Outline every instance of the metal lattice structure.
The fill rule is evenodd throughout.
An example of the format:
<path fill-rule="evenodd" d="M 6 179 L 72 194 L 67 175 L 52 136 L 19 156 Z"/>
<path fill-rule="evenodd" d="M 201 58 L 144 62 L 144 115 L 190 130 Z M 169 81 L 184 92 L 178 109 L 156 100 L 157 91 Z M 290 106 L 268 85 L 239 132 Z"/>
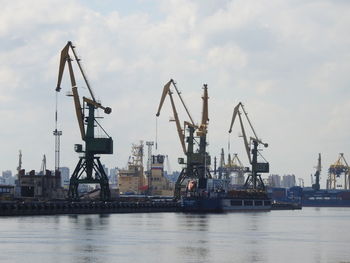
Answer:
<path fill-rule="evenodd" d="M 343 153 L 340 153 L 338 158 L 336 162 L 330 166 L 328 170 L 327 189 L 337 189 L 341 188 L 346 189 L 350 189 L 350 168 L 345 158 Z M 343 186 L 340 181 L 341 177 L 343 177 L 344 182 Z"/>

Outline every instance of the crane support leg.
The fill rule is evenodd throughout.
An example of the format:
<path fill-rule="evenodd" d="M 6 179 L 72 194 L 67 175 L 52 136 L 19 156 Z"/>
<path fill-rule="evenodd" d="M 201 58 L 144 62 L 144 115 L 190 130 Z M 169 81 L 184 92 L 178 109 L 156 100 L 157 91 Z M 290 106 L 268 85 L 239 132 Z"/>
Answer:
<path fill-rule="evenodd" d="M 79 199 L 78 191 L 78 187 L 79 183 L 78 180 L 79 176 L 79 172 L 83 169 L 83 165 L 82 164 L 83 158 L 80 158 L 80 159 L 70 179 L 69 189 L 68 196 L 70 200 L 75 200 Z"/>
<path fill-rule="evenodd" d="M 110 198 L 109 180 L 100 161 L 100 157 L 93 157 L 92 171 L 88 172 L 90 165 L 88 166 L 90 160 L 89 158 L 81 157 L 71 177 L 68 195 L 70 200 L 79 200 L 79 196 L 78 189 L 79 184 L 100 184 L 100 196 L 101 200 L 109 200 Z M 81 175 L 85 172 L 87 176 L 81 179 Z"/>
<path fill-rule="evenodd" d="M 101 163 L 99 159 L 100 158 L 96 158 L 97 163 L 99 168 L 99 172 L 98 170 L 100 176 L 99 181 L 100 179 L 100 187 L 101 191 L 100 192 L 100 196 L 101 200 L 108 200 L 110 199 L 110 195 L 109 180 Z"/>
<path fill-rule="evenodd" d="M 175 186 L 174 195 L 175 199 L 180 199 L 181 195 L 181 187 L 183 182 L 186 177 L 186 168 L 183 168 L 175 184 Z"/>

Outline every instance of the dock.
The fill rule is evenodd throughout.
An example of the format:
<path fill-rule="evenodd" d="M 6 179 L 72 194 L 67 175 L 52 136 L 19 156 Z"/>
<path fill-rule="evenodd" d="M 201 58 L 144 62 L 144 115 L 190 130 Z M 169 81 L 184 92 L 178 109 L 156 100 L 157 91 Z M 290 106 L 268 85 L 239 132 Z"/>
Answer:
<path fill-rule="evenodd" d="M 2 201 L 0 204 L 0 216 L 20 216 L 43 215 L 81 214 L 100 214 L 123 213 L 146 213 L 169 212 L 176 212 L 180 211 L 180 203 L 173 201 L 134 202 L 127 202 L 113 201 L 109 202 L 97 201 L 82 201 L 78 202 L 64 201 L 50 201 L 46 202 L 38 201 L 23 202 L 9 201 Z"/>

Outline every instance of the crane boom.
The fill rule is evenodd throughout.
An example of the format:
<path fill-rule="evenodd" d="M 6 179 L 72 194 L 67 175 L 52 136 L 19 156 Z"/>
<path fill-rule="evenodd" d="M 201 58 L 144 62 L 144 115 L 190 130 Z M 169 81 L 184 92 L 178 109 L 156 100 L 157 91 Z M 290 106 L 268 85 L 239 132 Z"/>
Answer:
<path fill-rule="evenodd" d="M 255 137 L 259 142 L 263 144 L 263 142 L 259 140 L 254 128 L 253 127 L 250 120 L 248 116 L 248 113 L 245 111 L 244 106 L 241 102 L 241 107 L 243 111 L 250 126 L 252 131 L 253 131 Z"/>
<path fill-rule="evenodd" d="M 56 92 L 59 92 L 61 89 L 61 84 L 64 70 L 66 62 L 68 63 L 68 67 L 69 73 L 72 89 L 72 94 L 74 101 L 75 110 L 81 135 L 81 137 L 84 141 L 85 137 L 84 116 L 83 110 L 80 101 L 78 92 L 75 78 L 70 56 L 69 53 L 69 47 L 71 46 L 71 42 L 68 42 L 66 46 L 62 49 L 61 53 L 59 69 L 58 79 L 56 87 Z"/>
<path fill-rule="evenodd" d="M 94 95 L 87 78 L 81 65 L 80 60 L 77 55 L 75 49 L 75 45 L 74 47 L 71 41 L 69 41 L 68 44 L 70 46 L 74 56 L 79 68 L 82 75 L 89 91 L 92 98 L 95 103 L 96 101 L 95 97 Z"/>
<path fill-rule="evenodd" d="M 192 125 L 195 125 L 193 120 L 182 97 L 181 94 L 178 89 L 174 80 L 171 80 L 172 83 L 182 103 L 189 118 L 190 118 Z"/>
<path fill-rule="evenodd" d="M 233 113 L 233 114 L 230 126 L 229 133 L 233 132 L 232 131 L 232 128 L 238 112 L 239 110 L 239 106 L 241 105 L 241 101 L 237 106 L 235 106 Z"/>
<path fill-rule="evenodd" d="M 92 100 L 84 97 L 83 101 L 94 106 L 94 107 L 103 109 L 106 114 L 111 113 L 111 108 L 107 107 L 104 107 L 99 103 L 96 100 L 89 83 L 80 63 L 80 59 L 78 57 L 73 45 L 71 41 L 68 42 L 61 52 L 58 79 L 56 87 L 56 91 L 59 92 L 61 89 L 61 85 L 63 74 L 65 67 L 66 63 L 68 63 L 68 67 L 69 73 L 72 89 L 72 94 L 74 101 L 75 110 L 82 139 L 85 140 L 86 134 L 84 124 L 84 110 L 81 104 L 76 82 L 72 64 L 72 59 L 69 54 L 69 49 L 71 49 L 73 53 L 74 58 L 77 63 L 81 73 L 90 93 Z"/>
<path fill-rule="evenodd" d="M 169 89 L 169 95 L 172 107 L 173 112 L 176 125 L 178 134 L 180 141 L 184 154 L 186 154 L 187 150 L 186 152 L 185 140 L 184 131 L 182 130 L 178 115 L 175 105 L 172 95 L 171 91 Z"/>
<path fill-rule="evenodd" d="M 157 118 L 160 114 L 160 112 L 163 105 L 164 101 L 166 97 L 166 95 L 168 95 L 170 91 L 170 86 L 173 80 L 171 79 L 170 81 L 165 84 L 163 90 L 160 102 L 157 113 L 156 114 Z"/>
<path fill-rule="evenodd" d="M 245 130 L 242 119 L 241 114 L 238 110 L 238 114 L 241 128 L 242 132 L 242 134 L 244 142 L 245 148 L 249 161 L 250 165 L 252 162 L 250 152 L 250 148 L 248 142 Z"/>
<path fill-rule="evenodd" d="M 170 81 L 166 83 L 163 89 L 163 90 L 160 102 L 156 116 L 158 117 L 159 116 L 167 94 L 168 95 L 169 95 L 171 103 L 173 113 L 175 122 L 176 124 L 177 131 L 179 138 L 184 154 L 186 154 L 186 148 L 184 139 L 185 139 L 184 133 L 181 127 L 180 121 L 178 115 L 170 87 L 171 83 L 173 83 L 173 82 L 172 78 Z"/>

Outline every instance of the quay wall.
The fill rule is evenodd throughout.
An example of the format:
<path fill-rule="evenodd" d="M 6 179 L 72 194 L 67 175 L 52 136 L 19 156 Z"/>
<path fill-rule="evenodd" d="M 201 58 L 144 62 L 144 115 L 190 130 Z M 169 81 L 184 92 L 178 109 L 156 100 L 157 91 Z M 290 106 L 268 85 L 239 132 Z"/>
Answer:
<path fill-rule="evenodd" d="M 13 216 L 36 215 L 48 215 L 71 214 L 98 214 L 121 213 L 143 213 L 166 212 L 175 212 L 180 211 L 180 203 L 172 201 L 150 202 L 115 202 L 117 201 L 109 202 L 71 202 L 67 201 L 47 202 L 42 202 L 38 201 L 34 202 L 24 202 L 2 201 L 0 204 L 0 216 Z"/>

